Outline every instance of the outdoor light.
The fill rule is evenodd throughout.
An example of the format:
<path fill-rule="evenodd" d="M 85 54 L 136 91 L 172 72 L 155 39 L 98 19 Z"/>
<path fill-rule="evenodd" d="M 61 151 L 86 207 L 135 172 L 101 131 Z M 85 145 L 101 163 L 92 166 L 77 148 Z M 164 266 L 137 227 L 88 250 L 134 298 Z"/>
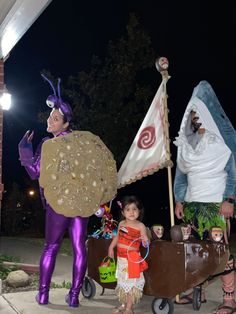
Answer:
<path fill-rule="evenodd" d="M 34 196 L 35 195 L 35 191 L 33 190 L 29 190 L 28 194 L 30 195 L 28 196 Z"/>
<path fill-rule="evenodd" d="M 4 89 L 1 93 L 0 91 L 0 105 L 3 110 L 9 110 L 11 106 L 11 95 L 6 88 L 5 86 Z"/>

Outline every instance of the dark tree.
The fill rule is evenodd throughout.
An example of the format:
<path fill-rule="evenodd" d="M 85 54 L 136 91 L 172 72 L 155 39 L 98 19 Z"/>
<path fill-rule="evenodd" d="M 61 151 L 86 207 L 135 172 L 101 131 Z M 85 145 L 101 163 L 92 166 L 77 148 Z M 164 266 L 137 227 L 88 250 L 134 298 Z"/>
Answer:
<path fill-rule="evenodd" d="M 114 42 L 109 42 L 103 59 L 96 56 L 92 57 L 90 70 L 79 72 L 77 76 L 73 76 L 69 77 L 67 84 L 61 87 L 61 92 L 68 97 L 74 113 L 74 120 L 73 129 L 77 129 L 90 131 L 100 137 L 113 153 L 119 168 L 144 118 L 153 98 L 157 88 L 156 79 L 156 70 L 154 64 L 157 56 L 152 46 L 151 39 L 147 32 L 142 29 L 135 14 L 131 14 L 128 22 L 126 35 Z M 57 83 L 49 71 L 43 70 L 42 72 L 55 83 L 55 87 Z M 39 114 L 39 119 L 41 122 L 46 120 L 47 113 Z"/>
<path fill-rule="evenodd" d="M 100 137 L 113 153 L 119 166 L 124 158 L 149 107 L 155 91 L 147 82 L 150 81 L 155 69 L 154 65 L 156 54 L 152 48 L 150 36 L 139 26 L 138 18 L 133 14 L 131 14 L 127 28 L 127 35 L 114 42 L 109 42 L 106 52 L 104 60 L 96 56 L 92 58 L 90 71 L 79 71 L 78 76 L 69 78 L 68 83 L 69 89 L 65 90 L 73 105 L 76 123 L 75 128 L 78 129 L 91 131 Z"/>
<path fill-rule="evenodd" d="M 6 235 L 25 234 L 42 235 L 44 230 L 44 213 L 38 191 L 38 186 L 36 182 L 31 182 L 30 186 L 27 183 L 19 185 L 18 183 L 14 182 L 5 195 L 3 203 L 2 214 L 2 221 L 1 232 Z M 28 194 L 30 190 L 35 192 L 33 195 Z"/>
<path fill-rule="evenodd" d="M 14 181 L 10 190 L 6 192 L 3 203 L 2 214 L 2 224 L 1 229 L 2 227 L 2 232 L 8 235 L 17 233 L 18 226 L 19 220 L 19 216 L 23 210 L 26 198 L 25 194 L 22 191 L 20 186 L 15 182 Z"/>

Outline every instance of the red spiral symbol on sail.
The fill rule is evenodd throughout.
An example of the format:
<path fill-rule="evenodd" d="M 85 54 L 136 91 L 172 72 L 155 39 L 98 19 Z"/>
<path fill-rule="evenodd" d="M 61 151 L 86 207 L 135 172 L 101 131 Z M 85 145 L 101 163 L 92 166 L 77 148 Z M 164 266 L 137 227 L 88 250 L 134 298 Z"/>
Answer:
<path fill-rule="evenodd" d="M 151 126 L 147 126 L 149 127 L 144 128 L 140 134 L 137 144 L 137 146 L 141 149 L 147 149 L 151 147 L 155 143 L 156 139 L 155 131 L 155 127 Z"/>

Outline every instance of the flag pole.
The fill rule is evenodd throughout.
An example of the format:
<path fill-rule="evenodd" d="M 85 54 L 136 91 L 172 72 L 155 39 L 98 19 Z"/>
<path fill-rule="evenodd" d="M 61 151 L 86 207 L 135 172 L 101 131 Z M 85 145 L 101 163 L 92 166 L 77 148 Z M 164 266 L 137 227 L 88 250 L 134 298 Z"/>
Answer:
<path fill-rule="evenodd" d="M 164 110 L 165 124 L 164 122 L 165 127 L 164 132 L 165 136 L 164 137 L 165 139 L 167 159 L 171 161 L 170 147 L 169 130 L 168 114 L 167 97 L 168 97 L 167 93 L 166 84 L 170 77 L 168 73 L 168 69 L 169 65 L 168 59 L 164 57 L 161 57 L 156 60 L 156 67 L 162 76 L 164 100 Z M 175 225 L 174 214 L 173 196 L 172 181 L 172 177 L 171 168 L 172 162 L 169 162 L 171 163 L 167 166 L 168 180 L 169 201 L 170 211 L 170 218 L 171 226 Z"/>

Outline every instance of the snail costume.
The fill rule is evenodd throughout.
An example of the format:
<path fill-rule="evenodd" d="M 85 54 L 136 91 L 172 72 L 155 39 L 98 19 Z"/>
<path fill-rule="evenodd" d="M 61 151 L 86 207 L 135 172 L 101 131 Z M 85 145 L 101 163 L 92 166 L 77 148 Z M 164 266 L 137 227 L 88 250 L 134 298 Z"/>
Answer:
<path fill-rule="evenodd" d="M 72 307 L 79 307 L 78 299 L 86 270 L 87 264 L 86 248 L 85 244 L 89 217 L 99 209 L 100 205 L 109 201 L 115 197 L 117 190 L 117 177 L 116 164 L 111 153 L 98 136 L 86 131 L 72 131 L 69 126 L 72 119 L 72 111 L 70 105 L 62 100 L 60 93 L 60 80 L 58 80 L 58 94 L 51 81 L 42 75 L 45 80 L 51 85 L 54 94 L 49 96 L 46 102 L 52 111 L 48 119 L 48 132 L 54 134 L 53 138 L 46 137 L 41 141 L 34 154 L 31 141 L 33 136 L 28 130 L 18 145 L 21 164 L 25 167 L 31 179 L 39 179 L 41 199 L 46 212 L 45 241 L 44 249 L 40 261 L 40 269 L 39 292 L 36 297 L 38 304 L 47 304 L 49 300 L 49 292 L 51 280 L 55 265 L 57 255 L 64 235 L 68 228 L 74 256 L 73 260 L 72 285 L 66 299 L 67 304 Z M 51 130 L 59 125 L 57 120 L 51 121 L 60 117 L 62 127 L 58 133 Z"/>
<path fill-rule="evenodd" d="M 183 204 L 184 213 L 183 220 L 187 223 L 191 224 L 193 228 L 202 239 L 207 234 L 212 227 L 221 227 L 224 231 L 224 239 L 227 244 L 230 228 L 230 222 L 229 218 L 232 217 L 236 191 L 236 133 L 233 127 L 221 106 L 210 84 L 206 81 L 201 81 L 195 89 L 185 111 L 181 124 L 179 134 L 174 143 L 177 147 L 177 164 L 174 182 L 174 193 L 176 203 Z M 228 274 L 222 276 L 223 304 L 217 309 L 215 313 L 220 313 L 230 306 L 234 309 L 234 270 Z M 233 268 L 233 259 L 231 255 L 226 269 Z"/>

